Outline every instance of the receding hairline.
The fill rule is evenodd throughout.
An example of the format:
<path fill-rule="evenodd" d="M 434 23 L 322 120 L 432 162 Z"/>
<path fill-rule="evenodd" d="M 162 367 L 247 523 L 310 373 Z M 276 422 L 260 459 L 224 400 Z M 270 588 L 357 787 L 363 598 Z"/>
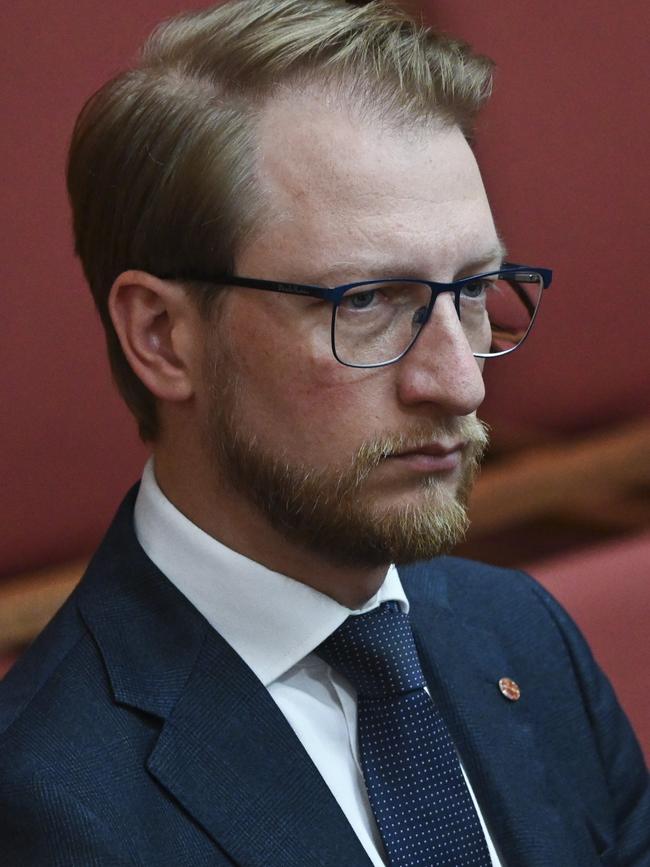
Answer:
<path fill-rule="evenodd" d="M 400 105 L 386 98 L 386 87 L 366 75 L 338 71 L 324 74 L 318 69 L 303 72 L 275 82 L 265 90 L 252 95 L 251 99 L 260 115 L 270 110 L 275 105 L 304 103 L 319 100 L 324 109 L 344 114 L 353 122 L 364 124 L 378 124 L 383 130 L 402 131 L 427 127 L 440 128 L 459 127 L 467 139 L 467 134 L 458 120 L 451 116 L 444 107 L 432 101 L 428 107 L 416 107 L 408 105 Z"/>
<path fill-rule="evenodd" d="M 261 169 L 264 155 L 272 152 L 269 148 L 269 128 L 276 120 L 278 113 L 286 112 L 286 119 L 290 123 L 295 112 L 295 121 L 313 114 L 320 120 L 324 114 L 342 117 L 354 128 L 375 130 L 378 135 L 406 136 L 410 142 L 422 135 L 434 133 L 456 132 L 467 140 L 465 133 L 459 124 L 444 114 L 435 111 L 435 106 L 427 115 L 412 113 L 387 113 L 380 97 L 371 98 L 370 93 L 362 92 L 355 86 L 357 82 L 350 82 L 341 77 L 329 78 L 324 81 L 316 76 L 301 76 L 297 80 L 280 82 L 264 94 L 256 96 L 256 109 L 252 114 L 252 130 L 254 138 L 254 151 L 252 168 L 255 178 L 255 187 L 261 201 L 261 206 L 249 233 L 241 239 L 244 246 L 254 241 L 259 228 L 259 221 L 269 217 L 273 204 Z"/>
<path fill-rule="evenodd" d="M 266 276 L 259 267 L 246 264 L 251 248 L 261 241 L 263 250 L 272 238 L 270 250 L 283 235 L 278 226 L 291 226 L 305 217 L 301 200 L 314 183 L 321 190 L 317 198 L 307 196 L 312 203 L 311 212 L 317 211 L 321 202 L 324 208 L 338 207 L 340 200 L 338 192 L 333 200 L 328 198 L 333 178 L 339 177 L 337 154 L 348 132 L 354 141 L 355 131 L 362 133 L 359 146 L 364 154 L 368 153 L 364 137 L 372 133 L 381 153 L 385 152 L 384 135 L 395 142 L 398 149 L 405 145 L 405 164 L 410 164 L 411 146 L 427 148 L 432 136 L 445 138 L 451 136 L 471 154 L 471 149 L 461 128 L 444 118 L 419 118 L 415 130 L 412 123 L 403 124 L 377 117 L 373 111 L 357 112 L 354 99 L 348 99 L 345 90 L 325 95 L 319 81 L 299 88 L 284 87 L 272 96 L 262 110 L 264 118 L 258 133 L 258 158 L 255 165 L 256 185 L 265 202 L 257 226 L 236 252 L 235 271 L 239 276 L 257 278 Z M 437 279 L 435 267 L 429 268 L 407 256 L 385 255 L 383 248 L 373 253 L 372 262 L 367 255 L 336 257 L 326 263 L 315 256 L 310 266 L 299 260 L 299 267 L 275 278 L 329 287 L 345 284 L 354 280 L 399 276 L 417 279 Z M 500 268 L 505 259 L 505 248 L 497 232 L 478 236 L 473 249 L 466 252 L 453 279 Z M 354 186 L 356 159 L 352 148 L 352 160 L 344 159 L 344 178 L 349 175 Z M 372 150 L 364 168 L 381 176 L 381 163 L 377 163 Z M 437 255 L 434 245 L 430 250 L 434 266 Z M 333 130 L 334 145 L 327 135 L 328 128 Z M 324 162 L 320 157 L 324 140 Z M 344 150 L 343 157 L 350 157 L 350 151 Z"/>

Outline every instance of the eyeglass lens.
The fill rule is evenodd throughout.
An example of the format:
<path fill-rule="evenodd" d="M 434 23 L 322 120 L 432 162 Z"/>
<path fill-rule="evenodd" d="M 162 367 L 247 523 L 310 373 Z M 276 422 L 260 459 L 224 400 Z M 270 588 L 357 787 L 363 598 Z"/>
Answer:
<path fill-rule="evenodd" d="M 405 280 L 371 283 L 348 290 L 335 311 L 334 328 L 335 353 L 341 362 L 353 365 L 376 365 L 397 359 L 411 346 L 424 324 L 431 297 L 431 289 L 427 284 L 416 281 Z M 532 323 L 544 285 L 541 276 L 533 271 L 505 275 L 494 274 L 479 278 L 461 287 L 459 298 L 460 322 L 472 351 L 479 356 L 494 355 L 512 350 L 524 339 Z"/>

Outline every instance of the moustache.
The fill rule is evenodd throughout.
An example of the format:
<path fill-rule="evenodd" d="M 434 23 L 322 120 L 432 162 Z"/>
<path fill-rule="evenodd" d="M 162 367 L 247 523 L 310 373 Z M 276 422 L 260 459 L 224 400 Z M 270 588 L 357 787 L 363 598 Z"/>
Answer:
<path fill-rule="evenodd" d="M 479 463 L 489 444 L 489 426 L 475 416 L 466 416 L 439 422 L 422 423 L 406 431 L 380 434 L 362 444 L 355 454 L 351 465 L 355 472 L 357 484 L 361 483 L 369 473 L 390 457 L 406 452 L 415 452 L 436 443 L 462 444 L 465 460 L 475 464 Z"/>

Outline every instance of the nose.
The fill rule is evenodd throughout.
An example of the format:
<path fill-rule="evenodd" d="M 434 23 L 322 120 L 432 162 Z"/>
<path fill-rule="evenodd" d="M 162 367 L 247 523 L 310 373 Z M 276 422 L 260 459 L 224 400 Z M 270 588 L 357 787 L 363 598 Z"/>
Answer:
<path fill-rule="evenodd" d="M 406 405 L 428 404 L 436 407 L 441 416 L 464 416 L 476 411 L 486 396 L 482 373 L 482 361 L 474 357 L 457 314 L 452 293 L 442 293 L 436 300 L 430 319 L 423 327 L 415 343 L 405 357 L 395 364 L 397 368 L 399 399 Z"/>

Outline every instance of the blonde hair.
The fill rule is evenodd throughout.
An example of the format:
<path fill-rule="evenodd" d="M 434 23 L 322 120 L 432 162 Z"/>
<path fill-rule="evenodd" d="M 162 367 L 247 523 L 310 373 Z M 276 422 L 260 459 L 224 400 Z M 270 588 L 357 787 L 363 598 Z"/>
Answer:
<path fill-rule="evenodd" d="M 389 123 L 402 124 L 434 118 L 459 125 L 469 135 L 475 114 L 491 92 L 491 63 L 461 43 L 431 31 L 385 0 L 357 7 L 341 0 L 232 0 L 216 7 L 180 16 L 158 26 L 146 43 L 136 66 L 105 84 L 84 106 L 75 126 L 68 160 L 68 188 L 73 210 L 75 246 L 103 323 L 114 380 L 137 420 L 143 440 L 156 439 L 159 427 L 155 399 L 129 367 L 106 308 L 111 285 L 121 272 L 134 268 L 156 274 L 194 272 L 219 273 L 232 271 L 236 252 L 265 213 L 254 185 L 255 123 L 263 103 L 278 87 L 339 86 L 360 107 L 373 111 Z M 216 291 L 212 286 L 193 284 L 186 287 L 206 315 Z"/>

